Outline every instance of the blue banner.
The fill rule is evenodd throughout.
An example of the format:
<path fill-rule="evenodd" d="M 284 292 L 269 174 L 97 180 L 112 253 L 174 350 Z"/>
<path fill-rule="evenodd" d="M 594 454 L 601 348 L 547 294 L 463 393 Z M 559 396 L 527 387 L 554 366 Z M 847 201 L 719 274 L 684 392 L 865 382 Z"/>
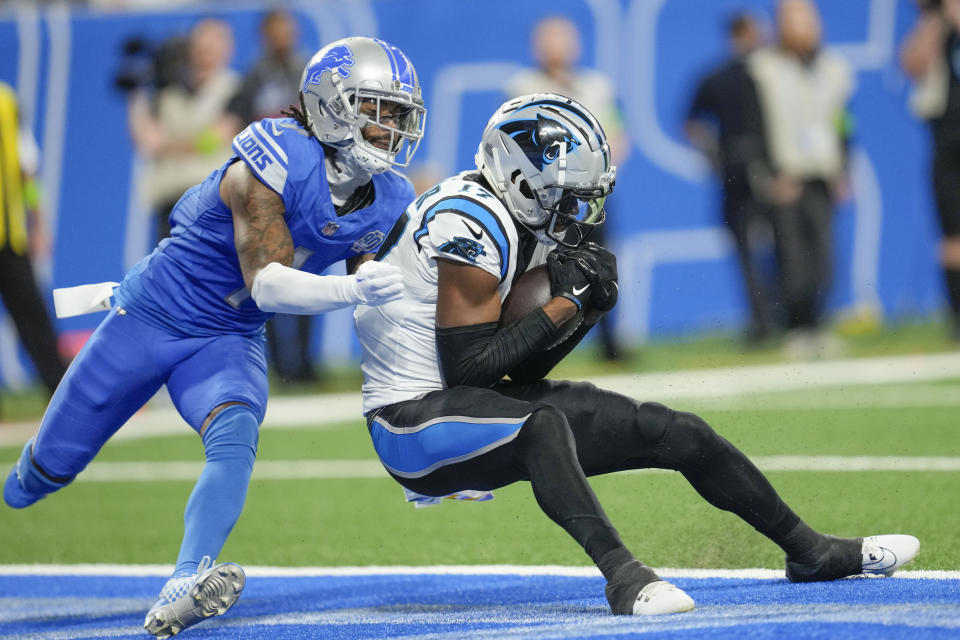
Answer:
<path fill-rule="evenodd" d="M 533 63 L 529 35 L 533 25 L 548 13 L 570 16 L 583 32 L 582 62 L 613 77 L 631 146 L 630 158 L 619 169 L 608 236 L 620 259 L 622 297 L 616 313 L 618 331 L 628 340 L 703 330 L 733 330 L 745 322 L 746 304 L 729 239 L 720 224 L 718 187 L 700 156 L 685 141 L 681 127 L 697 78 L 726 57 L 724 25 L 732 10 L 747 7 L 770 17 L 773 0 L 554 0 L 549 3 L 490 0 L 480 3 L 441 0 L 321 1 L 293 5 L 305 56 L 326 42 L 349 35 L 377 35 L 403 49 L 417 66 L 428 110 L 426 136 L 415 161 L 440 175 L 470 168 L 483 125 L 504 96 L 501 90 L 508 75 Z M 149 247 L 150 228 L 133 196 L 138 163 L 128 131 L 125 95 L 113 86 L 127 40 L 134 36 L 155 42 L 186 33 L 200 17 L 221 17 L 233 27 L 237 45 L 232 67 L 244 72 L 259 55 L 261 9 L 227 10 L 217 4 L 166 12 L 103 12 L 66 5 L 22 6 L 0 12 L 0 78 L 15 86 L 40 145 L 48 211 L 56 238 L 47 288 L 118 279 Z M 856 72 L 856 90 L 850 107 L 856 122 L 852 152 L 852 199 L 838 210 L 835 223 L 837 250 L 830 310 L 873 309 L 889 319 L 932 313 L 941 307 L 943 296 L 934 254 L 938 235 L 928 177 L 928 142 L 925 127 L 907 113 L 908 82 L 897 66 L 897 46 L 915 18 L 914 4 L 905 0 L 849 0 L 821 3 L 827 44 L 847 59 Z M 343 360 L 357 357 L 349 311 L 327 317 L 316 345 L 319 358 Z M 0 335 L 0 374 L 8 383 L 21 377 L 22 358 L 11 359 Z M 59 332 L 87 331 L 101 319 L 95 315 L 56 321 Z"/>

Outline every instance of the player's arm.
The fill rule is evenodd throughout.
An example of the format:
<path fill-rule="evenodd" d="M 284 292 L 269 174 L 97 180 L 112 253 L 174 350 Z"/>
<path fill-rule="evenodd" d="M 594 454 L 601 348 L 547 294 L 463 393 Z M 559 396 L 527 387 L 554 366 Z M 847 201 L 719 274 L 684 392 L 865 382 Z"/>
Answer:
<path fill-rule="evenodd" d="M 358 269 L 356 274 L 345 276 L 319 276 L 291 268 L 294 252 L 294 244 L 284 218 L 285 206 L 280 196 L 256 178 L 242 162 L 236 162 L 228 169 L 221 182 L 220 189 L 221 198 L 231 208 L 234 224 L 234 239 L 242 275 L 255 303 L 262 311 L 310 315 L 358 304 L 380 304 L 396 298 L 402 293 L 402 281 L 398 269 L 372 261 Z"/>
<path fill-rule="evenodd" d="M 589 301 L 579 326 L 559 344 L 554 344 L 551 348 L 533 353 L 509 372 L 510 379 L 515 382 L 527 384 L 541 380 L 576 347 L 594 325 L 615 306 L 618 298 L 618 279 L 615 255 L 602 246 L 589 242 L 576 249 L 553 252 L 547 260 L 551 275 L 551 290 L 556 294 L 570 296 L 581 306 Z M 564 291 L 581 292 L 577 299 Z M 582 283 L 584 279 L 590 284 L 586 288 Z"/>
<path fill-rule="evenodd" d="M 499 282 L 496 276 L 480 268 L 451 260 L 437 259 L 438 273 L 438 296 L 436 314 L 436 328 L 437 346 L 441 370 L 448 387 L 463 385 L 485 387 L 494 384 L 533 354 L 545 348 L 555 340 L 559 326 L 576 314 L 577 306 L 573 301 L 562 297 L 554 297 L 547 304 L 507 327 L 498 328 L 500 313 Z"/>

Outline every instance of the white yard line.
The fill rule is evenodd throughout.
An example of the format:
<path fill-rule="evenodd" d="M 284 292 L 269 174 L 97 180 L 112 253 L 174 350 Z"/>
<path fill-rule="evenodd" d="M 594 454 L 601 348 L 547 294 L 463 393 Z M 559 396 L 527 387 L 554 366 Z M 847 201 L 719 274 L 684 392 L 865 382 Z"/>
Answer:
<path fill-rule="evenodd" d="M 875 471 L 892 472 L 960 472 L 960 457 L 826 456 L 755 456 L 750 459 L 763 471 L 821 472 L 826 471 L 849 472 Z M 255 480 L 341 479 L 390 478 L 378 461 L 373 459 L 337 460 L 307 460 L 286 461 L 262 460 L 255 464 L 253 475 Z M 203 467 L 203 461 L 129 462 L 95 462 L 76 478 L 78 482 L 137 482 L 196 481 Z M 669 473 L 662 470 L 638 470 L 623 473 Z"/>
<path fill-rule="evenodd" d="M 915 388 L 886 390 L 878 394 L 868 385 L 929 383 L 940 380 L 960 379 L 960 353 L 936 354 L 792 363 L 732 368 L 718 368 L 656 373 L 599 376 L 589 379 L 598 386 L 639 399 L 720 408 L 821 408 L 960 406 L 960 386 L 921 384 Z M 359 392 L 308 396 L 273 396 L 269 403 L 263 428 L 323 428 L 351 421 L 361 422 L 361 402 Z M 168 402 L 156 401 L 136 415 L 114 436 L 115 440 L 187 434 L 190 429 Z M 35 433 L 37 424 L 31 423 L 0 424 L 0 447 L 21 445 Z"/>
<path fill-rule="evenodd" d="M 432 565 L 428 566 L 356 566 L 334 567 L 300 567 L 244 566 L 245 575 L 252 577 L 337 577 L 387 575 L 508 575 L 533 576 L 600 577 L 597 567 L 553 565 Z M 13 564 L 0 566 L 0 575 L 33 575 L 116 576 L 131 577 L 169 575 L 172 565 L 76 564 Z M 702 579 L 716 578 L 725 579 L 781 579 L 785 577 L 782 569 L 749 568 L 743 569 L 658 568 L 658 573 L 664 577 Z M 897 572 L 894 577 L 902 579 L 941 579 L 960 580 L 960 571 L 916 570 Z M 879 576 L 865 579 L 885 579 Z"/>

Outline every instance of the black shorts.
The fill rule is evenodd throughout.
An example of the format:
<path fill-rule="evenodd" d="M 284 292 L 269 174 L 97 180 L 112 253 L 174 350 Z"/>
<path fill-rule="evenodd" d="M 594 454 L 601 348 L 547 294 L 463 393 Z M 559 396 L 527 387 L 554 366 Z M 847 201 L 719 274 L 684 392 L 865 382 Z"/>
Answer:
<path fill-rule="evenodd" d="M 944 143 L 935 146 L 932 171 L 934 191 L 942 232 L 946 236 L 955 236 L 960 235 L 960 143 Z"/>
<path fill-rule="evenodd" d="M 421 398 L 389 405 L 368 415 L 368 425 L 375 449 L 388 472 L 402 485 L 423 495 L 440 496 L 464 490 L 490 490 L 528 478 L 514 456 L 514 440 L 525 422 L 537 408 L 552 406 L 564 414 L 576 439 L 578 459 L 587 476 L 654 465 L 658 446 L 671 421 L 673 412 L 657 403 L 640 403 L 623 395 L 600 389 L 589 383 L 545 380 L 532 384 L 498 384 L 491 388 L 458 387 L 432 392 Z"/>

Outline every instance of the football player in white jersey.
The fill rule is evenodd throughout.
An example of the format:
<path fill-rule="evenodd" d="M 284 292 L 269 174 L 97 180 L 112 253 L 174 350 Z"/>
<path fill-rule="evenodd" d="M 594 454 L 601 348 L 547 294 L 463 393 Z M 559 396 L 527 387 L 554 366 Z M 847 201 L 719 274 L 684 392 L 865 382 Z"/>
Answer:
<path fill-rule="evenodd" d="M 530 482 L 540 508 L 583 547 L 607 580 L 606 595 L 613 614 L 663 614 L 692 610 L 693 599 L 636 559 L 622 543 L 585 477 L 626 469 L 659 468 L 678 470 L 714 506 L 735 513 L 786 551 L 786 576 L 793 581 L 830 580 L 863 573 L 891 573 L 914 556 L 920 543 L 910 535 L 837 538 L 814 531 L 783 502 L 769 482 L 745 456 L 697 416 L 606 391 L 589 384 L 543 379 L 617 300 L 616 261 L 611 253 L 585 240 L 591 227 L 603 222 L 603 201 L 612 191 L 615 173 L 604 134 L 594 117 L 578 103 L 556 94 L 536 94 L 512 99 L 501 106 L 486 125 L 476 158 L 477 170 L 446 179 L 409 206 L 382 245 L 377 259 L 401 269 L 406 287 L 401 298 L 378 307 L 359 307 L 355 315 L 363 351 L 364 410 L 375 449 L 388 472 L 406 489 L 426 496 L 442 496 L 465 490 L 491 490 L 523 479 Z M 504 327 L 500 324 L 501 306 L 517 276 L 545 261 L 549 275 L 551 300 Z M 584 310 L 583 324 L 557 345 L 565 322 Z"/>

